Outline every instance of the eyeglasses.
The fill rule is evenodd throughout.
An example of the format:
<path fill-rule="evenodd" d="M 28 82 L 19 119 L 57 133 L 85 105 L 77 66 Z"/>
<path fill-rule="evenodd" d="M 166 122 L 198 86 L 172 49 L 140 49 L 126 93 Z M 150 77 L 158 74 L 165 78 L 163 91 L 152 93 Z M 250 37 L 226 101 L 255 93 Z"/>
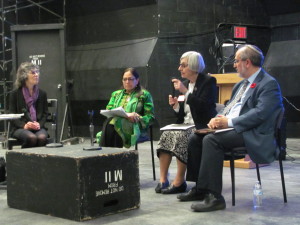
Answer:
<path fill-rule="evenodd" d="M 179 67 L 185 68 L 188 67 L 188 64 L 179 64 Z"/>
<path fill-rule="evenodd" d="M 37 70 L 33 71 L 35 70 L 29 72 L 34 75 L 35 74 L 39 75 L 40 72 Z"/>
<path fill-rule="evenodd" d="M 122 79 L 124 83 L 125 82 L 128 80 L 130 82 L 135 80 L 135 78 L 133 77 L 129 78 L 124 78 Z"/>
<path fill-rule="evenodd" d="M 239 60 L 240 59 L 236 59 L 232 62 L 235 64 L 239 63 L 241 61 L 246 61 L 241 59 Z"/>

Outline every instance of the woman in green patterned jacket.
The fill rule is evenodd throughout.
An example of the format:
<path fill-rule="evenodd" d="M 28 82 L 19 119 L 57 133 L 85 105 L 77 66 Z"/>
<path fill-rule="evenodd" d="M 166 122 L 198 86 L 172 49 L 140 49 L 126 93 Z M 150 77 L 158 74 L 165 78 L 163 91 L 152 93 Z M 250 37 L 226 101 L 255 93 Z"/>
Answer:
<path fill-rule="evenodd" d="M 134 68 L 126 68 L 122 78 L 123 88 L 112 93 L 111 97 L 106 109 L 113 109 L 119 107 L 123 107 L 129 118 L 117 117 L 108 118 L 103 125 L 102 131 L 97 134 L 97 139 L 101 146 L 112 147 L 124 147 L 128 148 L 131 146 L 135 145 L 138 140 L 147 136 L 147 130 L 149 126 L 154 119 L 154 107 L 151 94 L 140 85 L 139 75 Z"/>

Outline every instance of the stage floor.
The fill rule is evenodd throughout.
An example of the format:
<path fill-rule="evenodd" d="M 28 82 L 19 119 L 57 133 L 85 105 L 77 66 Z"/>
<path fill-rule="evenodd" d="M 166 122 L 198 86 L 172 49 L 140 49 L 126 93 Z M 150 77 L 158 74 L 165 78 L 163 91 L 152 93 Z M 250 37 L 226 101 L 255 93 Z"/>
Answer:
<path fill-rule="evenodd" d="M 223 180 L 223 192 L 227 205 L 225 210 L 207 213 L 194 213 L 190 208 L 192 202 L 179 202 L 175 195 L 168 195 L 156 194 L 154 190 L 159 179 L 159 160 L 155 157 L 157 181 L 153 181 L 150 146 L 149 142 L 139 144 L 139 163 L 141 203 L 140 208 L 121 213 L 101 217 L 91 220 L 83 222 L 78 222 L 46 215 L 29 212 L 7 207 L 7 192 L 4 186 L 0 186 L 0 224 L 7 225 L 48 225 L 52 224 L 63 225 L 84 223 L 87 224 L 111 224 L 126 225 L 141 224 L 145 225 L 150 224 L 204 224 L 208 225 L 225 224 L 252 224 L 256 225 L 267 224 L 300 224 L 300 216 L 299 212 L 300 202 L 300 139 L 287 139 L 287 158 L 283 163 L 285 175 L 288 203 L 283 203 L 282 191 L 279 170 L 278 161 L 273 162 L 271 165 L 261 168 L 261 176 L 264 194 L 263 207 L 254 211 L 252 207 L 252 188 L 256 180 L 256 171 L 253 169 L 246 169 L 236 168 L 236 206 L 231 206 L 231 184 L 229 168 L 224 167 Z M 174 178 L 176 167 L 175 161 L 173 159 L 170 170 L 170 181 Z M 5 155 L 7 149 L 0 149 L 0 156 Z M 89 140 L 86 140 L 81 146 L 89 145 Z M 188 182 L 188 190 L 195 184 Z M 158 142 L 154 142 L 155 148 Z"/>

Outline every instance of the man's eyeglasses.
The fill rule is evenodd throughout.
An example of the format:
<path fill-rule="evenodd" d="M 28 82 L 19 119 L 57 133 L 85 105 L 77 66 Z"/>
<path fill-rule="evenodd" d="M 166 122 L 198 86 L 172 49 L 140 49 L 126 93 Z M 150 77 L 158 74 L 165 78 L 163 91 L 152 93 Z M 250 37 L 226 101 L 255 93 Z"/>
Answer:
<path fill-rule="evenodd" d="M 179 67 L 185 68 L 188 67 L 188 64 L 179 64 Z"/>
<path fill-rule="evenodd" d="M 130 80 L 130 82 L 135 80 L 135 78 L 133 77 L 131 78 L 125 78 L 121 79 L 125 82 L 128 80 L 129 82 Z"/>
<path fill-rule="evenodd" d="M 241 61 L 246 61 L 241 59 L 236 59 L 232 62 L 235 64 L 239 63 Z"/>

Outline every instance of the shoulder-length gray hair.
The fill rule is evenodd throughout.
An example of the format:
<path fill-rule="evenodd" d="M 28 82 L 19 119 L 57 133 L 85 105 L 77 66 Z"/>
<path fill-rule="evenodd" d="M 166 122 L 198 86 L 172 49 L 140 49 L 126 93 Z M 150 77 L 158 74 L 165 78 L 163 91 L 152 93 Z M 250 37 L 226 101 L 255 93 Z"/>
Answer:
<path fill-rule="evenodd" d="M 183 54 L 180 59 L 187 58 L 187 60 L 188 68 L 193 71 L 200 73 L 205 69 L 205 65 L 204 60 L 201 54 L 197 52 L 193 51 L 188 51 Z"/>
<path fill-rule="evenodd" d="M 39 70 L 39 66 L 34 64 L 30 62 L 25 62 L 21 63 L 17 71 L 16 78 L 16 80 L 14 84 L 17 89 L 24 86 L 25 84 L 25 82 L 28 78 L 28 73 L 31 71 L 35 70 Z"/>

